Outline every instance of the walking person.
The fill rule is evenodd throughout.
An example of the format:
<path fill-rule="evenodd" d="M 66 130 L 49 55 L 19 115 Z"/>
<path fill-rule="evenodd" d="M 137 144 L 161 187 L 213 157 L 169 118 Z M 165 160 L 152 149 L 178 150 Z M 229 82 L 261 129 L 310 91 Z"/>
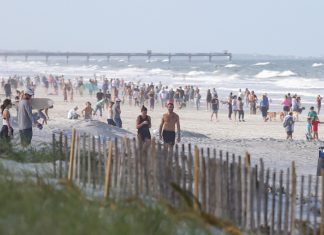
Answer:
<path fill-rule="evenodd" d="M 35 120 L 33 115 L 32 112 L 31 101 L 32 97 L 34 94 L 33 90 L 31 88 L 27 88 L 27 89 L 24 94 L 22 99 L 19 101 L 18 110 L 18 124 L 21 143 L 22 146 L 25 147 L 29 146 L 31 143 L 32 138 L 33 134 L 32 127 L 34 123 L 38 128 L 42 129 L 42 125 Z"/>
<path fill-rule="evenodd" d="M 207 109 L 208 111 L 211 107 L 212 95 L 210 89 L 208 89 L 207 92 L 206 101 L 207 105 Z"/>
<path fill-rule="evenodd" d="M 237 100 L 237 96 L 235 94 L 232 99 L 232 110 L 234 114 L 234 121 L 236 121 L 238 110 Z"/>
<path fill-rule="evenodd" d="M 317 114 L 319 115 L 320 114 L 321 106 L 321 104 L 322 98 L 319 94 L 316 99 L 317 109 Z"/>
<path fill-rule="evenodd" d="M 115 103 L 112 108 L 113 112 L 113 120 L 115 123 L 117 127 L 122 128 L 122 121 L 120 116 L 121 112 L 120 104 L 121 100 L 118 98 L 117 98 Z"/>
<path fill-rule="evenodd" d="M 285 128 L 287 135 L 286 139 L 288 140 L 288 139 L 292 140 L 292 135 L 294 131 L 294 126 L 293 113 L 291 112 L 289 112 L 288 115 L 285 116 L 283 123 L 283 127 Z"/>
<path fill-rule="evenodd" d="M 180 127 L 180 123 L 179 116 L 173 111 L 174 109 L 174 104 L 170 102 L 167 104 L 168 112 L 164 114 L 163 114 L 161 122 L 159 129 L 159 135 L 161 140 L 162 138 L 165 145 L 166 145 L 170 152 L 172 150 L 175 143 L 176 135 L 175 128 L 177 128 L 177 142 L 181 142 Z"/>
<path fill-rule="evenodd" d="M 10 139 L 13 135 L 13 131 L 11 119 L 11 115 L 9 110 L 12 106 L 11 100 L 9 99 L 5 99 L 3 102 L 2 106 L 1 104 L 2 123 L 2 127 L 0 133 L 0 138 L 4 140 L 5 140 L 9 145 Z"/>
<path fill-rule="evenodd" d="M 108 116 L 107 121 L 108 125 L 116 126 L 116 124 L 113 119 L 113 108 L 114 102 L 110 101 L 108 107 Z"/>
<path fill-rule="evenodd" d="M 267 96 L 267 94 L 263 94 L 262 99 L 260 102 L 260 107 L 262 115 L 264 122 L 266 122 L 268 120 L 267 115 L 267 113 L 269 109 L 269 100 Z"/>
<path fill-rule="evenodd" d="M 219 105 L 219 101 L 217 95 L 214 95 L 214 96 L 211 101 L 212 112 L 211 117 L 211 122 L 214 114 L 215 114 L 216 120 L 217 122 L 218 120 L 218 115 Z"/>
<path fill-rule="evenodd" d="M 238 108 L 239 118 L 239 122 L 245 122 L 244 117 L 244 104 L 242 98 L 243 97 L 238 97 L 238 102 L 237 100 L 238 105 L 237 103 Z"/>
<path fill-rule="evenodd" d="M 144 145 L 142 146 L 146 146 L 150 143 L 151 137 L 150 130 L 149 130 L 151 127 L 151 117 L 147 115 L 147 108 L 143 105 L 141 109 L 141 114 L 137 117 L 136 122 L 136 127 L 138 131 L 138 138 L 140 143 Z"/>

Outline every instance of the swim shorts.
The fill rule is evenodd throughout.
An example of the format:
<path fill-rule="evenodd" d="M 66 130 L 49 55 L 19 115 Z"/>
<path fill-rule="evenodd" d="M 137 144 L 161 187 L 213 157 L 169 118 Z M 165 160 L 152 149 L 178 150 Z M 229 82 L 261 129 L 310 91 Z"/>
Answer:
<path fill-rule="evenodd" d="M 171 131 L 163 130 L 162 135 L 164 143 L 170 144 L 173 145 L 175 144 L 175 131 Z"/>

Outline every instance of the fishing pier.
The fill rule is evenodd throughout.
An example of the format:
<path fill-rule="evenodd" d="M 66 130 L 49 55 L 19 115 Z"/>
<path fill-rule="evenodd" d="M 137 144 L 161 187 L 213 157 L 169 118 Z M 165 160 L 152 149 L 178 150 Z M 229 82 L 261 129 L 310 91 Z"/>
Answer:
<path fill-rule="evenodd" d="M 27 62 L 29 57 L 44 57 L 47 64 L 50 57 L 66 57 L 66 62 L 68 65 L 70 57 L 84 57 L 88 63 L 91 57 L 102 57 L 107 59 L 107 62 L 109 62 L 111 57 L 123 57 L 130 61 L 132 57 L 146 57 L 148 62 L 150 62 L 152 57 L 163 57 L 167 58 L 168 62 L 171 63 L 173 57 L 183 57 L 188 58 L 188 61 L 191 62 L 193 58 L 198 58 L 196 57 L 205 58 L 210 62 L 212 62 L 213 57 L 224 57 L 231 61 L 232 59 L 232 54 L 227 51 L 220 52 L 204 53 L 163 53 L 153 52 L 149 50 L 145 53 L 126 53 L 122 52 L 106 53 L 101 53 L 93 52 L 95 53 L 79 52 L 20 52 L 0 52 L 0 56 L 3 57 L 6 62 L 9 57 L 24 57 Z"/>

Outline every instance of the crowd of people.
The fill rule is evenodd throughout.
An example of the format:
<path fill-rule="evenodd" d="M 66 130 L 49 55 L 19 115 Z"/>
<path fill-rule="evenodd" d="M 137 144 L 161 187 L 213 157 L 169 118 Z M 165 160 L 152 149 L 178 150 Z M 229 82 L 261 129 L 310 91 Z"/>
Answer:
<path fill-rule="evenodd" d="M 228 106 L 228 119 L 240 122 L 245 122 L 245 109 L 249 110 L 249 115 L 256 115 L 259 109 L 264 122 L 269 121 L 269 112 L 271 100 L 265 92 L 258 98 L 256 92 L 247 88 L 243 92 L 240 88 L 235 95 L 232 91 L 226 99 L 220 99 L 215 88 L 207 89 L 206 98 L 202 100 L 201 89 L 188 84 L 175 89 L 161 83 L 156 84 L 150 83 L 130 82 L 117 78 L 111 79 L 95 76 L 86 82 L 81 76 L 73 80 L 58 76 L 49 75 L 23 78 L 16 76 L 1 80 L 1 85 L 6 97 L 1 106 L 1 112 L 3 123 L 0 135 L 8 141 L 12 135 L 13 131 L 10 119 L 11 115 L 9 111 L 12 105 L 13 90 L 16 90 L 15 103 L 19 103 L 17 107 L 19 134 L 20 134 L 22 146 L 28 146 L 31 141 L 33 124 L 40 127 L 48 122 L 48 110 L 38 110 L 38 119 L 33 115 L 30 101 L 38 88 L 43 87 L 48 95 L 62 95 L 63 101 L 69 103 L 74 103 L 74 93 L 82 97 L 87 91 L 90 98 L 95 94 L 96 99 L 93 106 L 91 101 L 87 101 L 84 108 L 78 113 L 79 107 L 75 106 L 68 111 L 67 118 L 91 120 L 95 114 L 103 118 L 103 112 L 107 110 L 107 124 L 123 128 L 121 116 L 121 103 L 141 108 L 141 113 L 136 120 L 139 139 L 144 143 L 151 138 L 149 130 L 151 126 L 151 118 L 147 114 L 147 110 L 153 111 L 158 104 L 163 108 L 167 108 L 168 112 L 163 115 L 159 133 L 164 142 L 174 145 L 176 139 L 180 142 L 180 123 L 179 116 L 173 112 L 174 108 L 181 109 L 190 107 L 199 111 L 203 100 L 207 110 L 211 112 L 210 120 L 219 121 L 218 113 L 221 104 Z M 282 102 L 282 109 L 283 125 L 287 134 L 287 139 L 291 139 L 294 131 L 294 113 L 300 113 L 305 109 L 302 105 L 300 96 L 287 93 Z M 320 95 L 316 97 L 317 113 L 312 106 L 308 115 L 306 129 L 306 136 L 308 140 L 318 140 L 318 128 L 322 97 Z M 18 91 L 18 87 L 27 87 L 24 92 Z M 39 118 L 43 119 L 42 123 L 38 122 Z M 175 131 L 177 127 L 177 139 Z"/>

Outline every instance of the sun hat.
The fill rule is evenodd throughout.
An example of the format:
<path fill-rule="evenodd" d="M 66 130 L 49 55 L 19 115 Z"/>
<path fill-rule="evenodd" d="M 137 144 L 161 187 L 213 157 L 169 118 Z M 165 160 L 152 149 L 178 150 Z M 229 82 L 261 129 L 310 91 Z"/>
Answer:
<path fill-rule="evenodd" d="M 28 87 L 25 92 L 25 94 L 27 94 L 31 96 L 35 95 L 34 94 L 34 91 L 30 88 Z"/>

